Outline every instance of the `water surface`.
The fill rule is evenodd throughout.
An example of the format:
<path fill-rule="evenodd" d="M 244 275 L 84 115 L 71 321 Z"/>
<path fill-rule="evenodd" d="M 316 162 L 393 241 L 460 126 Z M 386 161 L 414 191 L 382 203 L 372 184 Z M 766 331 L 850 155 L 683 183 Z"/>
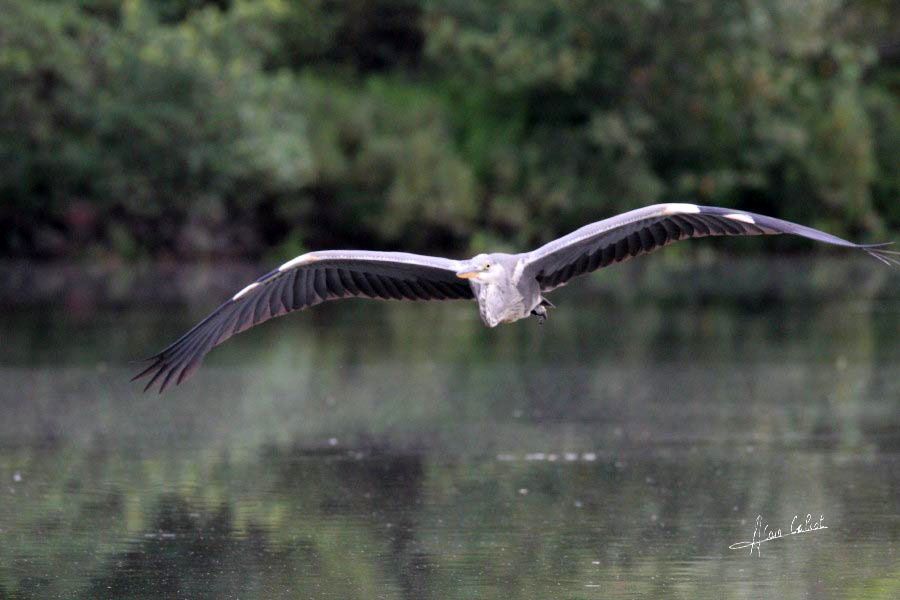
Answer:
<path fill-rule="evenodd" d="M 156 351 L 257 274 L 253 266 L 124 269 L 113 267 L 6 264 L 0 276 L 0 598 L 898 598 L 900 588 L 900 276 L 867 259 L 694 260 L 655 258 L 614 268 L 553 294 L 558 307 L 544 327 L 531 320 L 492 330 L 482 328 L 473 305 L 345 301 L 273 321 L 238 337 L 212 353 L 194 379 L 170 393 L 142 395 L 128 379 L 136 368 L 127 361 Z M 828 528 L 772 541 L 753 552 L 729 550 L 729 545 L 752 537 L 757 516 L 786 533 L 793 518 L 810 514 Z"/>

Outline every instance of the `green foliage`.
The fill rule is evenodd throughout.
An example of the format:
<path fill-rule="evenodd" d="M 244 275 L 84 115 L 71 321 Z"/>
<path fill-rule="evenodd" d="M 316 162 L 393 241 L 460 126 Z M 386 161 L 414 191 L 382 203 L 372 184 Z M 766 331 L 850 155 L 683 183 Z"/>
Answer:
<path fill-rule="evenodd" d="M 795 4 L 703 1 L 674 5 L 657 2 L 498 2 L 483 10 L 455 0 L 432 1 L 428 56 L 475 97 L 492 99 L 485 112 L 498 115 L 500 107 L 513 106 L 512 119 L 524 113 L 527 126 L 504 154 L 517 164 L 497 166 L 496 170 L 517 173 L 493 188 L 498 197 L 525 200 L 527 208 L 510 228 L 541 239 L 608 211 L 618 211 L 661 199 L 744 206 L 827 224 L 841 233 L 882 232 L 888 211 L 877 211 L 871 194 L 886 180 L 900 148 L 895 140 L 881 140 L 871 124 L 875 111 L 866 108 L 866 95 L 881 91 L 881 120 L 896 123 L 896 93 L 869 84 L 864 77 L 880 66 L 872 47 L 851 42 L 850 34 L 833 24 L 840 15 L 864 11 L 866 6 L 827 2 Z M 897 193 L 883 204 L 898 204 Z"/>
<path fill-rule="evenodd" d="M 506 0 L 502 2 L 327 0 L 0 0 L 0 223 L 5 254 L 49 256 L 78 253 L 199 255 L 256 254 L 268 247 L 284 252 L 327 245 L 364 245 L 465 251 L 488 246 L 520 248 L 618 211 L 658 201 L 680 200 L 739 206 L 827 227 L 840 234 L 874 238 L 900 226 L 900 111 L 897 60 L 887 43 L 897 28 L 883 2 L 820 0 L 798 3 L 699 0 L 691 3 Z"/>

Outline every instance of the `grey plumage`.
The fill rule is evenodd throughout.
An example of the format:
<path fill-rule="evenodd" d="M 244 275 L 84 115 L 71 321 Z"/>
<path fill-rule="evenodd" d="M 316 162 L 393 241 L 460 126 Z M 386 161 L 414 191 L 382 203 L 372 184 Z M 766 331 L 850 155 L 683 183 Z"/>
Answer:
<path fill-rule="evenodd" d="M 151 363 L 132 379 L 149 377 L 145 390 L 157 386 L 160 392 L 192 375 L 208 352 L 232 336 L 266 320 L 330 300 L 353 297 L 405 300 L 477 300 L 482 321 L 490 327 L 535 315 L 543 321 L 551 304 L 542 294 L 567 284 L 574 277 L 644 254 L 680 240 L 699 237 L 791 234 L 830 244 L 863 250 L 886 264 L 900 265 L 896 252 L 882 249 L 884 245 L 859 245 L 818 230 L 771 217 L 731 209 L 683 204 L 659 204 L 624 213 L 586 226 L 530 252 L 519 254 L 483 254 L 464 261 L 405 253 L 358 251 L 317 251 L 297 257 L 245 287 L 172 344 L 147 360 Z"/>

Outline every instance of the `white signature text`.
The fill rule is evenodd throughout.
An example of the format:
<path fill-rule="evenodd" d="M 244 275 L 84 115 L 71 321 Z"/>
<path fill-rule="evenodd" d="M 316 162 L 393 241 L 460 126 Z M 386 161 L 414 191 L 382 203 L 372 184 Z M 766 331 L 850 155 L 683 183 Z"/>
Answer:
<path fill-rule="evenodd" d="M 792 519 L 789 531 L 785 533 L 781 528 L 773 529 L 763 519 L 761 515 L 757 516 L 751 540 L 737 542 L 728 547 L 733 551 L 750 547 L 750 556 L 756 551 L 757 556 L 761 556 L 760 548 L 762 544 L 778 539 L 828 528 L 824 523 L 824 516 L 820 515 L 816 521 L 811 515 L 807 514 L 803 520 L 797 514 Z"/>

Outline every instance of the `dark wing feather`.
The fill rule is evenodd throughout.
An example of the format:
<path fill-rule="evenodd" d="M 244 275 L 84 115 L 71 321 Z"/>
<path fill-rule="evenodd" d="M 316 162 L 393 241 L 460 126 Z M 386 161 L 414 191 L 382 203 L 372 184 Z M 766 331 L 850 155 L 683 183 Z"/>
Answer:
<path fill-rule="evenodd" d="M 528 254 L 528 272 L 539 281 L 542 291 L 548 291 L 566 284 L 574 277 L 651 252 L 679 240 L 712 236 L 741 236 L 791 234 L 826 243 L 863 250 L 885 263 L 899 265 L 895 252 L 880 249 L 880 245 L 860 245 L 812 228 L 767 216 L 732 209 L 681 204 L 662 204 L 639 209 L 589 225 L 550 243 Z"/>
<path fill-rule="evenodd" d="M 157 386 L 160 393 L 170 386 L 179 384 L 197 369 L 208 352 L 234 335 L 262 322 L 291 312 L 305 309 L 325 301 L 352 297 L 407 300 L 438 300 L 473 299 L 473 292 L 468 282 L 456 277 L 456 262 L 445 259 L 398 253 L 328 251 L 305 255 L 262 277 L 227 301 L 174 342 L 147 361 L 151 363 L 131 380 L 149 377 L 144 391 Z"/>

